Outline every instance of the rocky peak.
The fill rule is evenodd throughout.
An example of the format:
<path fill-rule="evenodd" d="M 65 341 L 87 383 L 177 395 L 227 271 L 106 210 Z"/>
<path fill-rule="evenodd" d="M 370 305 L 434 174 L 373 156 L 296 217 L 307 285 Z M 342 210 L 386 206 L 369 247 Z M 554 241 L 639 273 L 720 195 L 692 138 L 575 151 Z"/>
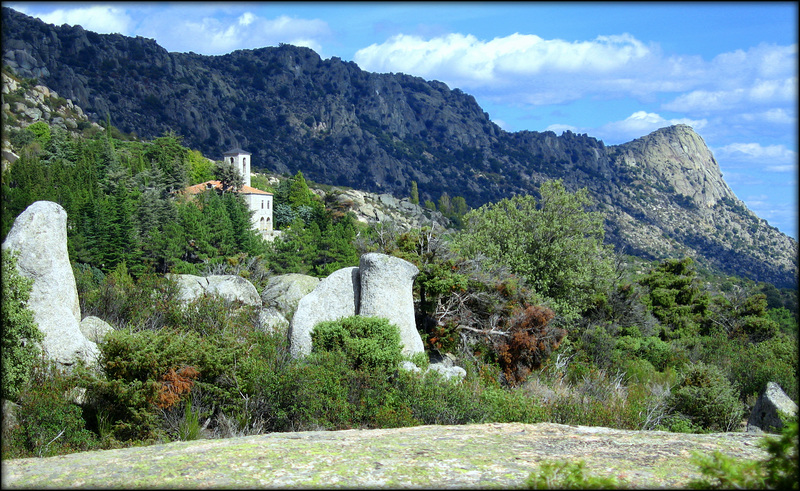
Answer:
<path fill-rule="evenodd" d="M 652 186 L 661 183 L 678 194 L 688 197 L 699 207 L 712 208 L 717 202 L 726 198 L 741 203 L 725 182 L 717 162 L 703 140 L 690 126 L 680 124 L 659 129 L 648 135 L 616 147 L 618 163 L 627 167 L 643 169 L 643 176 Z"/>

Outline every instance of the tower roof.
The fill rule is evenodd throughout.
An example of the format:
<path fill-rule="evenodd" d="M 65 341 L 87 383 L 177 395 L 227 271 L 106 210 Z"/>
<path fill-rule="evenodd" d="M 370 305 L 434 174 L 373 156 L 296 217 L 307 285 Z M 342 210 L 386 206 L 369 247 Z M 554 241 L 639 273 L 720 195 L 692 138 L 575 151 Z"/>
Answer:
<path fill-rule="evenodd" d="M 232 149 L 222 154 L 225 156 L 230 155 L 240 155 L 238 154 L 252 155 L 251 153 L 237 147 L 237 148 Z"/>

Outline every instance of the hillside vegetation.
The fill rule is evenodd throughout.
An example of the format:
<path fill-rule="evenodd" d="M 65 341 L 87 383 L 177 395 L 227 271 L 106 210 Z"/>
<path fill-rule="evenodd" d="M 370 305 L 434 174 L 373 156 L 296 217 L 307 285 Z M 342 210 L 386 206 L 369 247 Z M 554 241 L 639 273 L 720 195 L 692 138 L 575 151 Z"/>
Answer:
<path fill-rule="evenodd" d="M 2 395 L 18 405 L 18 424 L 3 437 L 3 457 L 38 456 L 196 438 L 221 438 L 267 432 L 495 422 L 544 422 L 683 432 L 736 431 L 767 381 L 775 381 L 797 401 L 797 292 L 734 277 L 714 276 L 698 269 L 690 258 L 649 262 L 615 253 L 603 243 L 603 216 L 588 209 L 591 199 L 585 191 L 571 192 L 559 181 L 546 182 L 539 195 L 489 204 L 457 216 L 461 229 L 399 229 L 387 223 L 361 224 L 331 201 L 319 199 L 301 173 L 276 177 L 270 189 L 287 217 L 282 236 L 270 243 L 252 234 L 246 209 L 234 193 L 209 194 L 194 202 L 185 202 L 170 191 L 215 176 L 220 169 L 170 133 L 149 142 L 126 137 L 112 126 L 84 128 L 82 135 L 40 122 L 8 132 L 19 158 L 2 173 L 3 235 L 17 214 L 36 200 L 55 200 L 67 209 L 69 248 L 84 315 L 97 315 L 116 327 L 101 345 L 101 371 L 63 373 L 33 357 L 15 369 L 15 385 Z M 445 381 L 433 371 L 423 375 L 392 369 L 398 355 L 386 346 L 389 363 L 363 364 L 346 350 L 322 344 L 306 359 L 291 359 L 286 336 L 262 331 L 255 309 L 208 296 L 184 306 L 165 272 L 232 273 L 246 277 L 260 290 L 272 274 L 299 272 L 322 277 L 339 268 L 357 265 L 360 254 L 377 251 L 405 258 L 421 269 L 413 287 L 419 328 L 429 356 L 449 355 L 468 372 L 464 381 Z M 3 268 L 3 285 L 16 285 L 20 295 L 3 296 L 5 302 L 24 294 L 25 284 L 16 280 L 14 268 Z M 535 235 L 519 235 L 518 221 L 494 221 L 494 212 L 508 216 L 512 208 Z M 75 386 L 88 389 L 83 406 L 76 406 L 69 395 Z M 579 263 L 570 263 L 564 251 L 580 252 Z M 493 221 L 495 236 L 486 236 L 485 221 Z M 511 239 L 530 244 L 531 250 L 518 250 Z"/>

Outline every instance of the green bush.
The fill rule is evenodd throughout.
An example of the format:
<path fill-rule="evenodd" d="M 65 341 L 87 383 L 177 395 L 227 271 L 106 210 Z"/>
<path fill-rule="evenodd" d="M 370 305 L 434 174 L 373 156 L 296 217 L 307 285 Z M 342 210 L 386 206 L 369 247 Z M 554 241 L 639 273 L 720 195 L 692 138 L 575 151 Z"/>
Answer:
<path fill-rule="evenodd" d="M 758 344 L 739 345 L 732 347 L 730 355 L 730 370 L 732 379 L 740 386 L 740 398 L 745 399 L 749 396 L 757 396 L 765 388 L 767 383 L 771 381 L 776 383 L 782 387 L 789 398 L 798 402 L 798 351 L 797 340 L 781 333 L 771 338 Z"/>
<path fill-rule="evenodd" d="M 399 328 L 383 318 L 354 316 L 346 318 L 317 324 L 311 333 L 312 343 L 312 351 L 316 352 L 325 351 L 340 351 L 344 353 L 347 362 L 352 368 L 385 373 L 395 370 L 402 359 Z"/>
<path fill-rule="evenodd" d="M 17 419 L 18 425 L 10 430 L 3 440 L 3 458 L 46 457 L 92 449 L 97 443 L 96 435 L 87 429 L 82 414 L 81 407 L 69 400 L 73 393 L 74 382 L 72 378 L 62 372 L 50 362 L 40 361 L 33 368 L 31 379 L 20 392 Z"/>
<path fill-rule="evenodd" d="M 39 330 L 33 314 L 27 307 L 33 281 L 20 275 L 16 268 L 16 258 L 10 251 L 2 249 L 2 311 L 0 311 L 2 331 L 2 383 L 0 393 L 2 399 L 17 400 L 21 386 L 29 379 L 30 371 L 37 359 L 39 351 L 38 343 L 45 338 Z"/>
<path fill-rule="evenodd" d="M 675 411 L 687 417 L 694 424 L 711 431 L 732 431 L 740 422 L 744 414 L 744 407 L 738 397 L 739 392 L 725 376 L 723 372 L 719 367 L 701 362 L 688 366 L 681 381 L 671 394 L 669 400 L 670 407 Z"/>
<path fill-rule="evenodd" d="M 744 461 L 716 452 L 710 456 L 695 454 L 693 460 L 705 477 L 688 482 L 690 488 L 697 489 L 800 489 L 800 473 L 798 463 L 798 423 L 794 422 L 786 426 L 779 438 L 768 437 L 762 440 L 760 444 L 768 453 L 769 457 L 762 461 Z"/>
<path fill-rule="evenodd" d="M 572 462 L 562 462 L 546 461 L 541 463 L 538 471 L 532 472 L 526 482 L 528 489 L 601 489 L 624 488 L 625 484 L 612 477 L 602 477 L 590 475 L 585 472 L 585 465 L 584 461 Z"/>

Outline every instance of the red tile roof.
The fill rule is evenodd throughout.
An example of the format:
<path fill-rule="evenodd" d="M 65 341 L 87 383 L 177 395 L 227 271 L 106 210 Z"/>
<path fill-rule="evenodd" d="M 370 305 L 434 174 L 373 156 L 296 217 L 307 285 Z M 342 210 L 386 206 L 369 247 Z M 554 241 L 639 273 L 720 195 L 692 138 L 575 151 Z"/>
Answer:
<path fill-rule="evenodd" d="M 222 190 L 222 183 L 218 180 L 211 180 L 188 187 L 184 189 L 184 193 L 195 195 L 203 192 L 208 189 L 212 188 L 218 190 Z M 273 195 L 271 193 L 254 188 L 250 186 L 242 186 L 237 192 L 242 194 Z"/>

